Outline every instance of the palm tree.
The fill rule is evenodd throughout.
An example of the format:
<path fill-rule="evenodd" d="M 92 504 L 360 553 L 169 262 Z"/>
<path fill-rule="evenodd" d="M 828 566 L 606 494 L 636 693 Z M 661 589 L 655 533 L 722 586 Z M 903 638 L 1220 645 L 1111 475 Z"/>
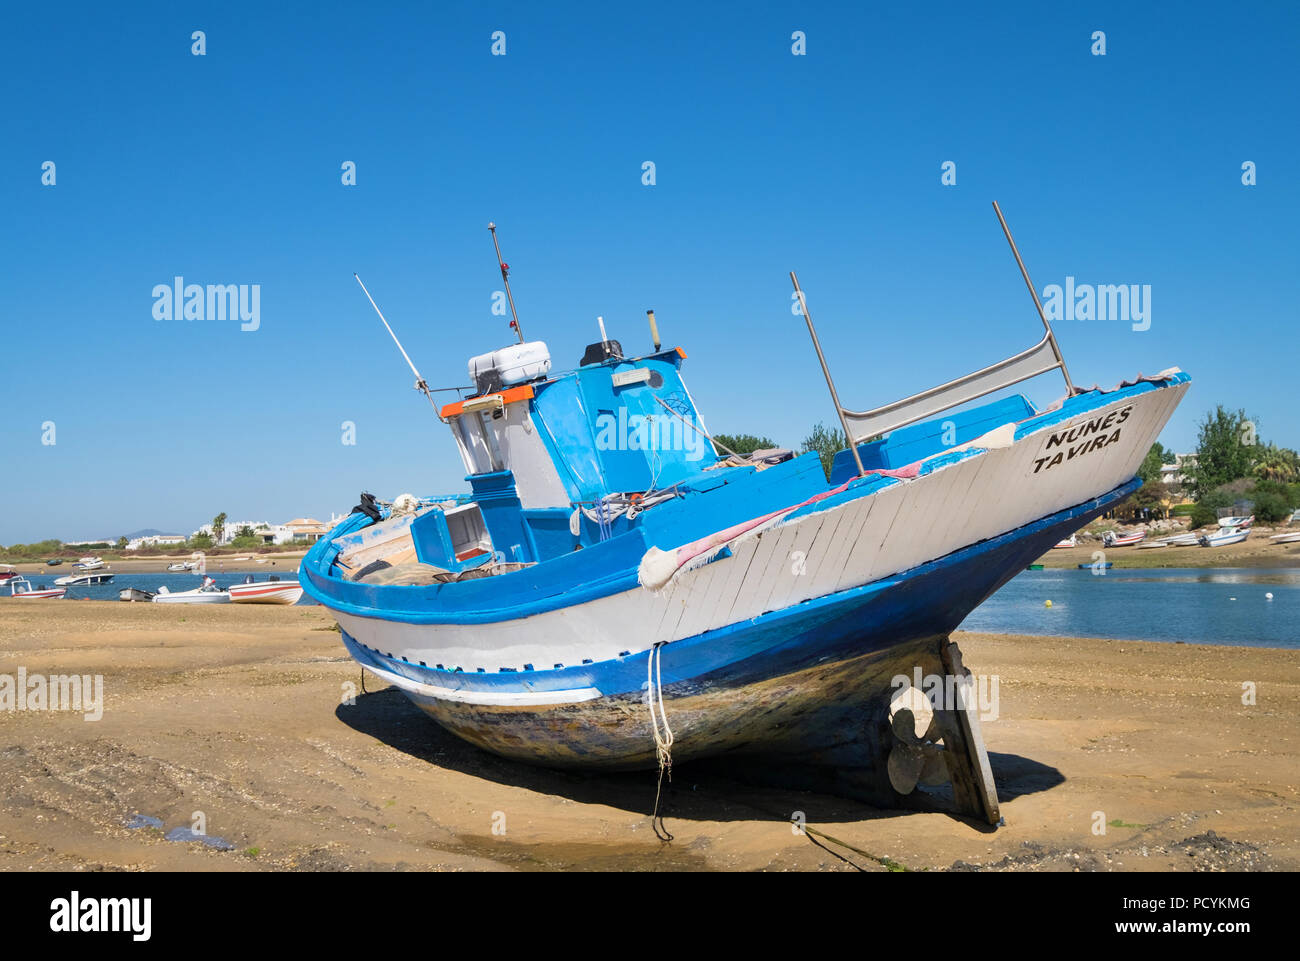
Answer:
<path fill-rule="evenodd" d="M 1260 453 L 1253 471 L 1260 478 L 1289 484 L 1300 480 L 1300 456 L 1293 450 L 1279 447 L 1271 442 Z"/>
<path fill-rule="evenodd" d="M 226 512 L 221 512 L 212 520 L 212 528 L 214 540 L 219 545 L 223 540 L 223 538 L 227 516 Z"/>

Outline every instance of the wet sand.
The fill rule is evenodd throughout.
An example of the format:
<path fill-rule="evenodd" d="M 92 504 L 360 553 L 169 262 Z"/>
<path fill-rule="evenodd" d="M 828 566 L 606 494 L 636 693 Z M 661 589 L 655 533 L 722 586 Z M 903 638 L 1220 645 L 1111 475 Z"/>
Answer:
<path fill-rule="evenodd" d="M 347 684 L 359 684 L 361 671 L 345 656 L 330 618 L 321 608 L 159 605 L 0 599 L 0 673 L 102 673 L 106 691 L 103 719 L 92 723 L 70 712 L 0 712 L 0 870 L 605 870 L 888 870 L 884 862 L 911 870 L 1297 870 L 1300 860 L 1300 654 L 1281 650 L 971 634 L 957 635 L 968 667 L 999 678 L 1000 718 L 983 724 L 1007 824 L 996 831 L 947 814 L 875 809 L 847 800 L 744 784 L 706 762 L 678 766 L 666 799 L 666 824 L 676 840 L 662 844 L 651 831 L 654 773 L 611 776 L 556 773 L 502 761 L 455 740 L 372 676 L 353 706 L 340 703 Z M 225 839 L 231 850 L 163 839 L 164 832 L 191 825 L 195 812 L 204 812 L 208 837 Z M 161 819 L 162 829 L 125 827 L 134 813 Z M 818 834 L 796 835 L 788 821 L 799 810 Z M 1241 704 L 1244 681 L 1257 682 L 1257 707 Z"/>

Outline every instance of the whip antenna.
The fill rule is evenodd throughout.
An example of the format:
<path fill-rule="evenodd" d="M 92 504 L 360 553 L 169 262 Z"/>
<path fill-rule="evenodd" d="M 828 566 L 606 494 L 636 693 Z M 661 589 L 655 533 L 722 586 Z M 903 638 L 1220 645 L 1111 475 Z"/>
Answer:
<path fill-rule="evenodd" d="M 354 276 L 394 341 L 416 378 L 415 389 L 421 390 L 429 400 L 435 411 L 439 410 L 432 396 L 432 393 L 427 383 L 422 377 L 374 300 L 356 272 Z"/>
<path fill-rule="evenodd" d="M 511 326 L 516 332 L 520 344 L 525 342 L 521 327 L 518 320 L 517 314 L 509 284 L 508 277 L 509 265 L 503 261 L 496 233 L 496 227 L 494 222 L 490 222 L 488 228 L 492 235 L 495 248 L 512 316 Z"/>

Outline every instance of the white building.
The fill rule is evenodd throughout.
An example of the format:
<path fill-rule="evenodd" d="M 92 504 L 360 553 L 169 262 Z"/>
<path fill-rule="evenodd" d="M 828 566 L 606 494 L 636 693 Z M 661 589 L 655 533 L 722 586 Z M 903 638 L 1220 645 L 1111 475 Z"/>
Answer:
<path fill-rule="evenodd" d="M 259 536 L 267 529 L 271 527 L 266 521 L 226 521 L 220 540 L 215 536 L 211 523 L 205 524 L 195 531 L 195 535 L 202 533 L 210 537 L 215 545 L 225 545 L 234 540 L 240 530 L 247 527 L 254 531 L 255 536 Z"/>

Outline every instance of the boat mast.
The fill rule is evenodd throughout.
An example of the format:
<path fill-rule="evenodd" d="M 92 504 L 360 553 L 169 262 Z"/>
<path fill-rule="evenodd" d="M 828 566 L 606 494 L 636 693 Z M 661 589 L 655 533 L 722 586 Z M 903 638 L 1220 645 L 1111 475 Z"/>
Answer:
<path fill-rule="evenodd" d="M 416 377 L 415 389 L 421 390 L 425 395 L 437 413 L 438 407 L 432 396 L 432 392 L 396 336 L 394 332 L 357 273 L 353 273 L 358 282 L 409 366 Z"/>
<path fill-rule="evenodd" d="M 505 289 L 512 315 L 511 325 L 517 335 L 520 344 L 524 343 L 524 336 L 518 318 L 508 280 L 509 265 L 503 261 L 496 233 L 496 227 L 494 222 L 490 222 L 488 228 L 492 235 Z"/>
<path fill-rule="evenodd" d="M 857 476 L 862 477 L 866 473 L 857 448 L 858 444 L 849 426 L 845 411 L 841 404 L 807 307 L 805 296 L 801 289 L 795 272 L 791 270 L 790 275 L 798 302 L 804 317 L 823 371 L 831 396 L 842 426 L 848 447 L 852 453 L 857 469 Z"/>
<path fill-rule="evenodd" d="M 1073 396 L 1076 391 L 1050 323 L 1046 317 L 1038 294 L 1032 282 L 996 199 L 992 204 L 1036 307 L 1037 311 L 1044 326 L 1055 357 L 1059 364 L 1067 385 L 1067 396 Z"/>

